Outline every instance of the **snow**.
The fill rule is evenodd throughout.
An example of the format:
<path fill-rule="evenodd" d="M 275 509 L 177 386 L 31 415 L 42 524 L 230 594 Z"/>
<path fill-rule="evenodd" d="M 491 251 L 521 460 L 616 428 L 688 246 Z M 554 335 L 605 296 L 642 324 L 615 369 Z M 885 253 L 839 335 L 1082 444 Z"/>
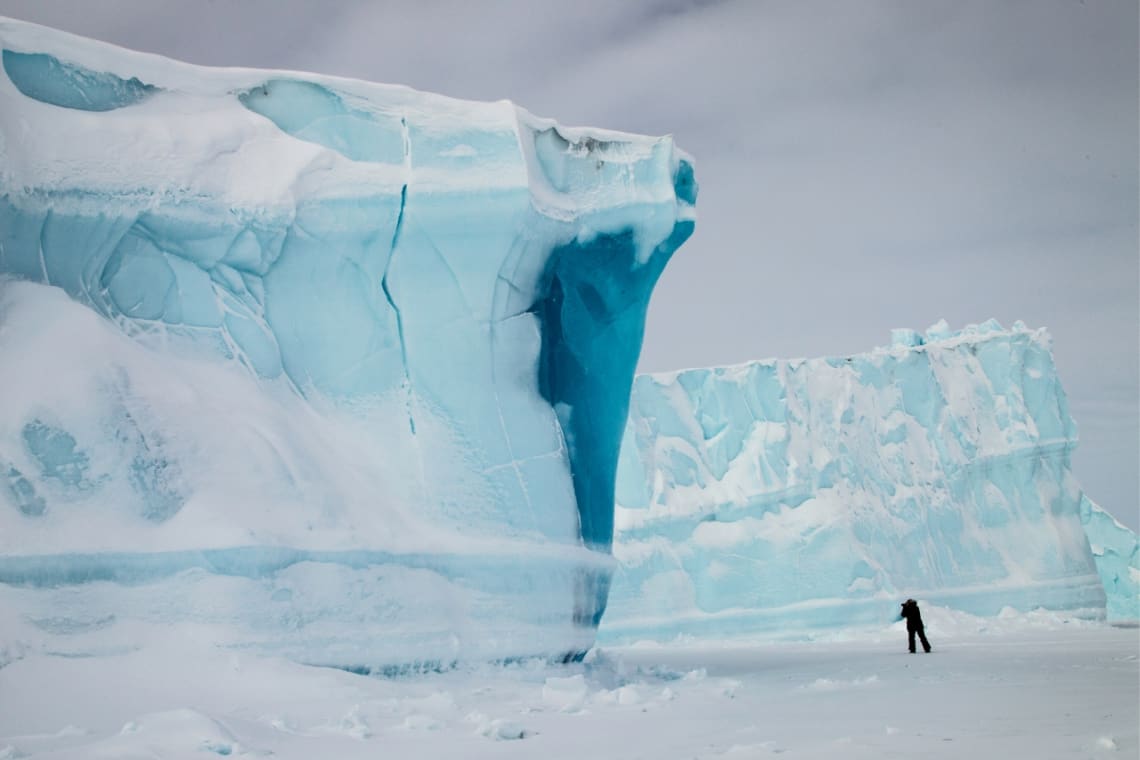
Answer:
<path fill-rule="evenodd" d="M 813 641 L 785 642 L 758 639 L 594 649 L 583 663 L 559 666 L 536 660 L 382 677 L 302 665 L 275 657 L 225 651 L 187 631 L 117 655 L 75 659 L 43 652 L 26 654 L 0 668 L 0 757 L 28 758 L 271 756 L 281 758 L 433 757 L 654 758 L 868 758 L 1135 757 L 1138 750 L 1140 638 L 1135 628 L 1116 628 L 1041 611 L 982 618 L 935 606 L 923 606 L 934 653 L 908 655 L 902 626 L 833 631 Z"/>

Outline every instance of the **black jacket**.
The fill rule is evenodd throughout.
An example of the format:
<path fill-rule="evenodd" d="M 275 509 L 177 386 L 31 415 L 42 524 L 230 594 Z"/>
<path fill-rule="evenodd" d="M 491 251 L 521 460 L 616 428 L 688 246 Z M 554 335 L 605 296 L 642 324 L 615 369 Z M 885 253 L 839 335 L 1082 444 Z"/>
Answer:
<path fill-rule="evenodd" d="M 907 626 L 908 630 L 917 630 L 923 628 L 923 624 L 920 611 L 916 601 L 909 598 L 906 602 L 902 603 L 901 607 L 900 618 L 905 618 L 907 621 Z"/>

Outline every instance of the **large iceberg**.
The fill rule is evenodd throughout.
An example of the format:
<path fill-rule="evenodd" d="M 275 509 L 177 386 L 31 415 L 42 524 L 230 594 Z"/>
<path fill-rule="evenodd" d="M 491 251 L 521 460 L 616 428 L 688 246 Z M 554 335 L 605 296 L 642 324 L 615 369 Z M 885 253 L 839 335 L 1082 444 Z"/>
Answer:
<path fill-rule="evenodd" d="M 575 656 L 591 644 L 610 580 L 614 476 L 650 292 L 671 254 L 692 232 L 696 190 L 691 163 L 669 139 L 561 127 L 510 104 L 465 102 L 397 87 L 296 73 L 202 68 L 125 50 L 12 20 L 0 22 L 0 635 L 75 654 L 136 643 L 155 626 L 192 622 L 225 644 L 350 666 L 539 654 Z"/>
<path fill-rule="evenodd" d="M 1106 515 L 1082 509 L 1083 494 L 1069 467 L 1078 436 L 1052 358 L 1049 334 L 1017 324 L 1009 331 L 992 321 L 952 333 L 943 321 L 924 334 L 898 329 L 890 347 L 844 358 L 761 362 L 636 377 L 619 470 L 614 553 L 619 563 L 600 637 L 608 641 L 764 632 L 796 635 L 810 629 L 890 621 L 908 595 L 981 615 L 1043 607 L 1096 618 L 1105 617 L 1105 594 L 1082 521 L 1104 522 Z M 1101 553 L 1123 551 L 1113 573 L 1127 584 L 1127 554 L 1136 547 L 1116 548 L 1118 541 Z"/>

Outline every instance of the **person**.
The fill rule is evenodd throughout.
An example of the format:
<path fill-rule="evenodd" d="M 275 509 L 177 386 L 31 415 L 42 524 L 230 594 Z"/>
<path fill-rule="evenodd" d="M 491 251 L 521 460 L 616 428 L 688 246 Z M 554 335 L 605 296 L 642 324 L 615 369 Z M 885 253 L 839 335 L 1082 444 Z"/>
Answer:
<path fill-rule="evenodd" d="M 926 637 L 920 611 L 915 599 L 907 599 L 901 606 L 900 619 L 905 618 L 907 622 L 908 641 L 910 653 L 916 653 L 915 640 L 916 633 L 926 653 L 931 652 L 931 646 Z"/>

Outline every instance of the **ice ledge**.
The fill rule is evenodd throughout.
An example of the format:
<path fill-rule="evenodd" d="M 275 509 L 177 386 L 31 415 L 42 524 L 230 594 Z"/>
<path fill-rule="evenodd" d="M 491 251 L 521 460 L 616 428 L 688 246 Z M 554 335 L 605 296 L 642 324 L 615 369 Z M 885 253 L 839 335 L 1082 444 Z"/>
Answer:
<path fill-rule="evenodd" d="M 441 193 L 520 189 L 532 190 L 536 209 L 559 219 L 577 218 L 590 210 L 677 201 L 680 216 L 691 220 L 695 194 L 691 158 L 674 149 L 671 137 L 651 137 L 595 128 L 567 127 L 533 115 L 507 100 L 477 103 L 390 85 L 297 72 L 195 66 L 0 17 L 0 43 L 4 75 L 0 77 L 0 190 L 25 206 L 44 202 L 43 192 L 55 193 L 49 202 L 80 204 L 85 194 L 95 192 L 139 213 L 157 201 L 201 203 L 213 199 L 226 208 L 285 213 L 302 201 L 398 192 L 410 180 L 422 191 Z M 615 232 L 624 227 L 620 219 L 595 218 L 589 224 L 594 233 Z M 98 115 L 99 141 L 73 139 L 91 129 Z M 410 163 L 405 160 L 409 139 L 415 155 Z"/>

